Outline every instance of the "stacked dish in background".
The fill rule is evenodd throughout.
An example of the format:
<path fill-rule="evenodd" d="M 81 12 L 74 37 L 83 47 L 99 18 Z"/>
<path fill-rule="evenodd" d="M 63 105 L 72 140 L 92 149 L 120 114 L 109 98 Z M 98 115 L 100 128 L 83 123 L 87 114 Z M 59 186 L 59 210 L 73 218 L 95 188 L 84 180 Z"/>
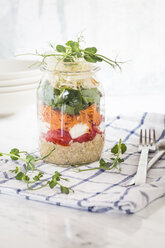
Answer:
<path fill-rule="evenodd" d="M 2 116 L 12 114 L 17 112 L 23 109 L 27 106 L 36 102 L 36 90 L 38 86 L 41 75 L 39 68 L 36 66 L 29 67 L 35 63 L 35 61 L 27 60 L 19 60 L 13 59 L 11 60 L 0 60 L 0 116 Z"/>

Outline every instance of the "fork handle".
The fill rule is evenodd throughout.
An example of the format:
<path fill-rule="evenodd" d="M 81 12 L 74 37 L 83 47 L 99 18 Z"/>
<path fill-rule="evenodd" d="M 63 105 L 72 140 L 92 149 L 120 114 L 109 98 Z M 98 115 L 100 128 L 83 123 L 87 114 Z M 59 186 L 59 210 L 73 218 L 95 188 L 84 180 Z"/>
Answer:
<path fill-rule="evenodd" d="M 147 147 L 143 147 L 141 153 L 139 162 L 137 171 L 135 181 L 135 185 L 138 185 L 145 184 L 146 180 L 147 173 L 148 157 L 149 148 Z"/>
<path fill-rule="evenodd" d="M 153 158 L 149 161 L 147 170 L 149 170 L 161 157 L 165 154 L 165 150 L 161 150 L 163 151 L 158 151 Z"/>
<path fill-rule="evenodd" d="M 165 150 L 161 151 L 157 151 L 159 152 L 149 161 L 147 168 L 147 172 L 161 157 L 165 154 Z M 130 186 L 136 183 L 135 182 L 136 174 L 130 181 L 126 183 L 126 186 Z"/>

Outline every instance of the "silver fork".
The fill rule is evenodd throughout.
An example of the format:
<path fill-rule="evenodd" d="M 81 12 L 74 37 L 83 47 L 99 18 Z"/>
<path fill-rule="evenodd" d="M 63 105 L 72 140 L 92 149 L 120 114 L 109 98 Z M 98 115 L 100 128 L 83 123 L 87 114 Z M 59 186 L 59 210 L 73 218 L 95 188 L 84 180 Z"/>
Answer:
<path fill-rule="evenodd" d="M 138 152 L 141 152 L 141 154 L 140 158 L 136 175 L 127 183 L 126 182 L 125 186 L 130 186 L 134 184 L 137 185 L 145 184 L 146 181 L 147 171 L 151 166 L 148 166 L 148 153 L 151 152 L 155 152 L 156 150 L 156 139 L 155 128 L 153 131 L 153 143 L 151 140 L 151 129 L 150 129 L 147 131 L 145 128 L 145 136 L 144 141 L 143 143 L 142 132 L 142 128 L 140 131 L 140 138 L 139 143 Z M 147 141 L 147 133 L 148 133 L 149 133 L 148 142 Z"/>

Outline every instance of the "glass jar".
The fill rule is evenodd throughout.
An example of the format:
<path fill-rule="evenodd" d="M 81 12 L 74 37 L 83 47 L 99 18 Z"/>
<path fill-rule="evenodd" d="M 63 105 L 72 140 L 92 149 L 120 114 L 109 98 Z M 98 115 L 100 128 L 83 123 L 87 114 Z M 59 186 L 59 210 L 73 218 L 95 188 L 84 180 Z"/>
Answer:
<path fill-rule="evenodd" d="M 68 63 L 60 62 L 49 62 L 43 69 L 43 76 L 38 89 L 38 115 L 40 135 L 39 140 L 39 148 L 41 156 L 45 156 L 55 148 L 55 149 L 45 160 L 45 161 L 61 165 L 77 165 L 89 163 L 96 161 L 100 159 L 104 143 L 105 120 L 104 115 L 104 96 L 102 88 L 99 82 L 96 80 L 95 75 L 99 68 L 90 63 L 80 61 L 78 62 L 66 62 Z"/>

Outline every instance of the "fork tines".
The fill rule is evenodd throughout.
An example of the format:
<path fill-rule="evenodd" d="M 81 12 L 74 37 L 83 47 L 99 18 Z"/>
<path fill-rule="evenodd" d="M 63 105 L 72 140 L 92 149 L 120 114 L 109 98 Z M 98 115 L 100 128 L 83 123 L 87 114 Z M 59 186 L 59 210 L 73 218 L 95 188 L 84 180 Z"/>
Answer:
<path fill-rule="evenodd" d="M 140 133 L 139 144 L 142 145 L 149 145 L 151 146 L 156 144 L 156 138 L 155 129 L 152 130 L 150 128 L 148 131 L 149 134 L 147 136 L 147 129 L 145 129 L 144 140 L 144 144 L 143 141 L 143 131 L 141 128 Z M 153 135 L 151 135 L 151 131 L 152 131 Z M 153 136 L 152 138 L 150 137 Z"/>

